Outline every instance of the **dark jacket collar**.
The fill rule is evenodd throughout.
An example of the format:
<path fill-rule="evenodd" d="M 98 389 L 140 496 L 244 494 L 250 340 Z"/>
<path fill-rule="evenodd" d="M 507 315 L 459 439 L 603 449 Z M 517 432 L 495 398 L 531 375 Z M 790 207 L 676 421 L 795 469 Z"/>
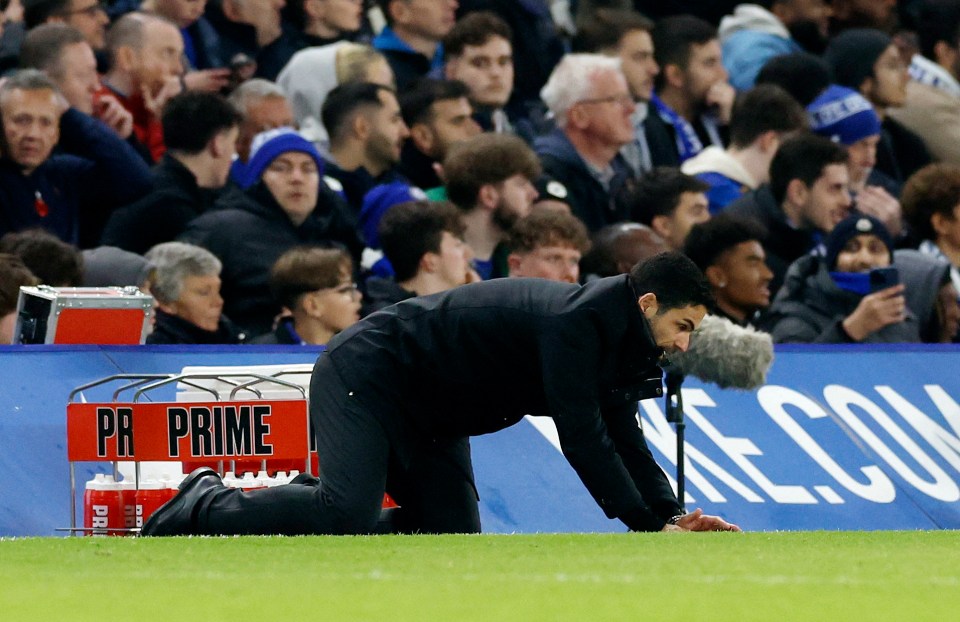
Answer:
<path fill-rule="evenodd" d="M 147 343 L 164 344 L 235 344 L 240 343 L 245 339 L 245 335 L 239 332 L 229 320 L 222 316 L 217 331 L 207 331 L 181 318 L 157 309 L 154 333 L 148 337 Z"/>

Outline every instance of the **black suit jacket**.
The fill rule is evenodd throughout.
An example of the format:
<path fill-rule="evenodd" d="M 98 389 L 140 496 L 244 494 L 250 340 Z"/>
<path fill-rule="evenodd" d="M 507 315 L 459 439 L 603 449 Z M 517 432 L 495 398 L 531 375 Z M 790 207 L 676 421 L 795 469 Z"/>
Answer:
<path fill-rule="evenodd" d="M 661 370 L 657 365 L 660 354 L 625 274 L 579 286 L 538 279 L 501 279 L 459 287 L 440 294 L 406 300 L 371 315 L 331 340 L 326 354 L 356 398 L 386 419 L 400 417 L 431 438 L 453 438 L 490 433 L 514 425 L 526 414 L 553 417 L 563 452 L 606 515 L 620 519 L 633 530 L 660 530 L 668 518 L 680 513 L 680 506 L 664 474 L 652 457 L 637 421 L 637 400 L 662 395 Z"/>

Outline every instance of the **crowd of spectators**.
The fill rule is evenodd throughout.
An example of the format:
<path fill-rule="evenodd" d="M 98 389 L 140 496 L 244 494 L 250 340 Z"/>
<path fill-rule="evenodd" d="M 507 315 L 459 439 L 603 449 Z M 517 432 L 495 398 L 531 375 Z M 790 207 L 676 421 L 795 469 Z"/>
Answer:
<path fill-rule="evenodd" d="M 0 342 L 11 342 L 19 286 L 135 285 L 151 292 L 157 303 L 152 343 L 322 344 L 361 317 L 395 302 L 493 278 L 544 278 L 573 283 L 625 273 L 635 262 L 667 250 L 682 250 L 703 270 L 714 292 L 714 313 L 771 333 L 777 342 L 955 342 L 960 311 L 960 0 L 758 0 L 752 3 L 605 0 L 5 0 L 0 41 Z"/>

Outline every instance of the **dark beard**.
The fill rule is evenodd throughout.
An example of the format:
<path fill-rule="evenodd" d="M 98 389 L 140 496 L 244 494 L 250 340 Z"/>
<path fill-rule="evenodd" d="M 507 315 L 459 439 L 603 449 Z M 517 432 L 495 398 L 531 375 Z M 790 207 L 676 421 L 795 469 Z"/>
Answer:
<path fill-rule="evenodd" d="M 818 25 L 812 21 L 804 20 L 789 24 L 788 29 L 793 40 L 798 44 L 806 51 L 819 56 L 825 51 L 828 40 L 820 31 Z"/>
<path fill-rule="evenodd" d="M 502 199 L 492 213 L 492 221 L 498 228 L 505 232 L 509 232 L 519 219 L 520 217 L 516 212 L 508 207 Z"/>

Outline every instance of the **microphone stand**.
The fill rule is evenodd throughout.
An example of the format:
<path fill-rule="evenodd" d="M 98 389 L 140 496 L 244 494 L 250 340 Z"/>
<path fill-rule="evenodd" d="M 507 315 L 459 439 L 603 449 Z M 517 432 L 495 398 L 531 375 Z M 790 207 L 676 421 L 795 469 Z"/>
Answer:
<path fill-rule="evenodd" d="M 666 421 L 675 424 L 676 437 L 677 441 L 676 463 L 677 481 L 677 494 L 681 507 L 685 513 L 684 441 L 685 427 L 685 422 L 681 389 L 685 376 L 677 373 L 668 371 L 665 378 L 666 390 L 665 401 Z"/>

